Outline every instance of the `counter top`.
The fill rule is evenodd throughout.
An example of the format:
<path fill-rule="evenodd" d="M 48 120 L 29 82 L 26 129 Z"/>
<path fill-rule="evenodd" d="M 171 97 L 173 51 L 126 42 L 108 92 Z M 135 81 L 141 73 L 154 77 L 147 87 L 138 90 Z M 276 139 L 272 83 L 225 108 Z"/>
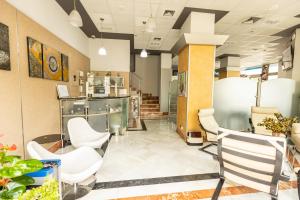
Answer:
<path fill-rule="evenodd" d="M 128 95 L 124 95 L 126 96 L 114 96 L 98 97 L 89 97 L 83 96 L 73 97 L 69 97 L 59 98 L 59 100 L 84 100 L 82 99 L 91 100 L 106 99 L 118 99 L 123 98 L 127 98 L 131 97 Z"/>

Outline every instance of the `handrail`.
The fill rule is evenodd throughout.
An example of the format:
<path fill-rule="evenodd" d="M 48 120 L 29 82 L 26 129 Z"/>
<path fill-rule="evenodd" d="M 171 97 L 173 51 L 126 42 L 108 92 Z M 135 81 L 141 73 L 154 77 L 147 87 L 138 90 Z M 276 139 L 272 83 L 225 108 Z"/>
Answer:
<path fill-rule="evenodd" d="M 141 90 L 142 78 L 138 75 L 133 72 L 131 72 L 130 75 L 130 86 L 136 88 L 139 94 L 140 96 L 141 94 Z"/>
<path fill-rule="evenodd" d="M 140 76 L 133 72 L 129 73 L 134 76 L 138 79 L 142 81 L 142 78 Z"/>

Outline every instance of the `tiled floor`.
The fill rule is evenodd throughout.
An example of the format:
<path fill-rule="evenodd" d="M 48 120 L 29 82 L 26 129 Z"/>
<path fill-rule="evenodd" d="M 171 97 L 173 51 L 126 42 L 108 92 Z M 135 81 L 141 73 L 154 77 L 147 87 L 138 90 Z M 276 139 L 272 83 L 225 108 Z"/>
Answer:
<path fill-rule="evenodd" d="M 116 181 L 126 181 L 136 179 L 141 179 L 141 184 L 128 187 L 125 185 L 118 187 L 108 188 L 102 189 L 98 187 L 81 200 L 101 200 L 106 199 L 139 200 L 145 199 L 150 200 L 173 200 L 186 199 L 190 200 L 197 199 L 210 199 L 219 179 L 199 180 L 185 180 L 178 182 L 171 182 L 145 185 L 142 180 L 145 179 L 160 177 L 168 177 L 188 175 L 195 175 L 211 173 L 218 173 L 218 162 L 213 160 L 211 156 L 198 150 L 198 147 L 192 147 L 185 144 L 175 131 L 175 128 L 165 120 L 146 120 L 147 131 L 139 131 L 129 132 L 124 136 L 113 137 L 105 153 L 103 165 L 97 176 L 98 186 L 102 184 L 109 183 Z M 267 195 L 245 187 L 225 183 L 222 190 L 220 199 L 223 200 L 242 200 L 260 200 L 269 199 L 271 198 Z M 292 200 L 297 199 L 297 194 L 295 178 L 294 176 L 292 182 L 281 184 L 281 190 L 279 194 L 279 200 Z"/>
<path fill-rule="evenodd" d="M 97 176 L 98 182 L 103 182 L 121 180 L 125 180 L 160 177 L 209 173 L 218 172 L 218 161 L 213 160 L 211 156 L 198 150 L 199 147 L 191 146 L 187 146 L 185 142 L 181 139 L 172 126 L 167 120 L 145 120 L 147 131 L 126 132 L 128 133 L 124 136 L 112 137 L 112 138 L 105 154 L 103 164 L 101 169 Z"/>

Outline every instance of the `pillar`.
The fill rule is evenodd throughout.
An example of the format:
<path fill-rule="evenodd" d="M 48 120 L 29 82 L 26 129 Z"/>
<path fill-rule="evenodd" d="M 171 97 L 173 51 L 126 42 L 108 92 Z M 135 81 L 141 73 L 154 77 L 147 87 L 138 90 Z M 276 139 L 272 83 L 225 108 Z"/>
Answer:
<path fill-rule="evenodd" d="M 224 56 L 220 61 L 220 68 L 218 69 L 219 73 L 219 79 L 222 79 L 232 77 L 240 77 L 240 56 Z"/>
<path fill-rule="evenodd" d="M 214 26 L 215 18 L 214 14 L 202 13 L 196 13 L 192 12 L 185 22 L 182 27 L 182 36 L 174 46 L 172 50 L 178 55 L 178 67 L 179 85 L 180 83 L 180 77 L 185 77 L 186 87 L 186 92 L 178 96 L 177 115 L 177 131 L 186 141 L 188 132 L 200 132 L 204 136 L 204 131 L 200 128 L 198 117 L 198 109 L 209 108 L 213 106 L 213 90 L 214 78 L 216 45 L 222 45 L 229 36 L 217 35 L 214 34 Z"/>
<path fill-rule="evenodd" d="M 161 53 L 161 58 L 160 77 L 160 112 L 168 113 L 168 101 L 169 95 L 168 97 L 169 89 L 169 84 L 171 80 L 172 74 L 172 54 L 170 53 Z"/>

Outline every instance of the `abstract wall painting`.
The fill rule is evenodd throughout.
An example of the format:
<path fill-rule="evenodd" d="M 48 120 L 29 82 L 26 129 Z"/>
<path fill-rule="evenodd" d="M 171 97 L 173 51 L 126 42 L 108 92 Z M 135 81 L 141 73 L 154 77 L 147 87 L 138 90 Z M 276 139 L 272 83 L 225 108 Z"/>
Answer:
<path fill-rule="evenodd" d="M 187 80 L 186 79 L 186 72 L 180 72 L 182 73 L 178 73 L 178 95 L 181 96 L 186 96 L 186 89 L 187 91 L 186 84 Z"/>
<path fill-rule="evenodd" d="M 61 60 L 63 72 L 62 76 L 62 80 L 66 82 L 70 81 L 69 80 L 69 63 L 68 56 L 67 56 L 63 54 L 61 54 L 61 58 L 62 62 Z"/>
<path fill-rule="evenodd" d="M 43 54 L 42 43 L 41 43 L 38 41 L 29 37 L 27 37 L 28 58 L 29 68 L 29 76 L 32 77 L 43 78 Z"/>
<path fill-rule="evenodd" d="M 44 78 L 46 79 L 60 81 L 62 80 L 62 72 L 61 57 L 61 53 L 58 51 L 46 45 L 43 45 L 43 70 Z"/>
<path fill-rule="evenodd" d="M 11 70 L 10 61 L 10 57 L 9 40 L 9 28 L 7 25 L 0 23 L 0 69 L 5 70 Z"/>

